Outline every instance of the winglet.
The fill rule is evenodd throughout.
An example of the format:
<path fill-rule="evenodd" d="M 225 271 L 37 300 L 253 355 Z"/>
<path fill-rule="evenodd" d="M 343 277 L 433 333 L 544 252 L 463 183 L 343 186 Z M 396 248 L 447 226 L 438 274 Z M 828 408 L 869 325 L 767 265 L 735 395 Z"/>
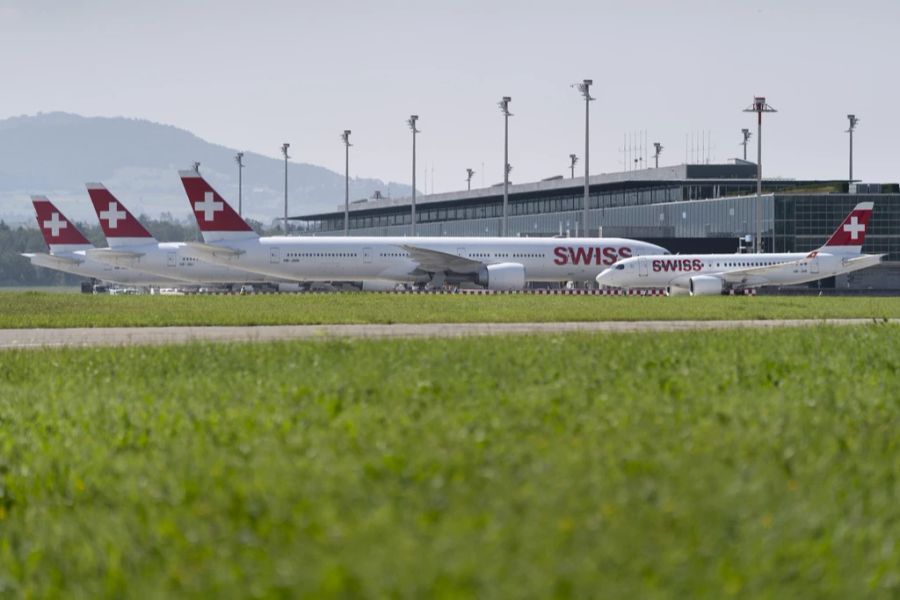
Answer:
<path fill-rule="evenodd" d="M 869 222 L 873 214 L 874 202 L 861 202 L 849 213 L 837 229 L 820 250 L 833 253 L 856 254 L 860 253 L 864 242 Z"/>
<path fill-rule="evenodd" d="M 99 183 L 88 183 L 86 186 L 94 208 L 110 247 L 151 243 L 156 241 L 150 233 L 106 187 Z"/>
<path fill-rule="evenodd" d="M 62 252 L 87 249 L 93 246 L 68 218 L 63 215 L 46 196 L 35 195 L 31 197 L 36 216 L 37 222 L 45 241 L 51 252 Z"/>
<path fill-rule="evenodd" d="M 253 237 L 259 237 L 252 229 L 212 187 L 199 173 L 193 170 L 186 170 L 179 173 L 194 215 L 205 241 L 209 242 L 227 239 Z"/>

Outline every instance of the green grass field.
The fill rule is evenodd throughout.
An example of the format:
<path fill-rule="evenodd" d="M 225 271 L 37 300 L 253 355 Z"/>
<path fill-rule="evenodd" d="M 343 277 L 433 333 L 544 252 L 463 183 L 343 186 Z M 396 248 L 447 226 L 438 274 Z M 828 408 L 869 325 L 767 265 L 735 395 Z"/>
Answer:
<path fill-rule="evenodd" d="M 0 328 L 201 325 L 260 325 L 350 323 L 503 322 L 553 321 L 819 318 L 859 317 L 872 318 L 900 317 L 900 298 L 810 297 L 615 297 L 508 295 L 484 296 L 367 294 L 363 293 L 239 296 L 184 296 L 180 297 L 67 295 L 31 292 L 0 294 Z"/>
<path fill-rule="evenodd" d="M 595 335 L 10 351 L 0 357 L 0 595 L 20 597 L 378 597 L 847 598 L 900 596 L 900 329 L 886 324 L 867 327 L 649 335 Z"/>

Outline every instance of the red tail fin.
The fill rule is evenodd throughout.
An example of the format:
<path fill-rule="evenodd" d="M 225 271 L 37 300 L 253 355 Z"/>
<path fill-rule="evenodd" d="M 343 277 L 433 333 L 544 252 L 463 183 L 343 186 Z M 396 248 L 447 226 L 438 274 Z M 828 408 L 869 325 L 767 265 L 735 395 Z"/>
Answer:
<path fill-rule="evenodd" d="M 235 234 L 239 237 L 256 236 L 253 230 L 209 184 L 197 171 L 188 170 L 179 172 L 183 184 L 197 222 L 205 240 L 209 241 L 226 237 L 236 237 L 228 234 Z"/>
<path fill-rule="evenodd" d="M 46 196 L 31 196 L 38 224 L 46 243 L 50 247 L 51 253 L 55 250 L 62 250 L 83 249 L 78 247 L 92 247 L 91 243 L 85 237 L 52 203 Z M 64 245 L 68 248 L 58 248 Z"/>
<path fill-rule="evenodd" d="M 860 202 L 847 216 L 825 244 L 820 250 L 837 251 L 842 251 L 848 253 L 860 253 L 864 242 L 869 221 L 873 213 L 874 202 Z"/>
<path fill-rule="evenodd" d="M 100 222 L 103 231 L 111 247 L 131 244 L 153 242 L 154 238 L 134 216 L 118 201 L 114 195 L 101 184 L 97 183 L 88 183 L 87 187 L 91 200 Z"/>

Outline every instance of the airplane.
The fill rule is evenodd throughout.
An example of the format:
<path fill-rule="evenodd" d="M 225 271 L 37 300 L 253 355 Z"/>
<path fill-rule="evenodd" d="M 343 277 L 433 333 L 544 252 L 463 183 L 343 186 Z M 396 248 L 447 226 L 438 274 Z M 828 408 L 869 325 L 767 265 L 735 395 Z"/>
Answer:
<path fill-rule="evenodd" d="M 116 283 L 142 286 L 171 285 L 176 283 L 173 279 L 150 274 L 121 266 L 107 264 L 93 260 L 87 254 L 94 246 L 45 196 L 31 196 L 38 224 L 50 253 L 21 253 L 35 265 L 89 278 Z"/>
<path fill-rule="evenodd" d="M 272 282 L 274 278 L 201 261 L 183 252 L 184 242 L 158 242 L 150 233 L 106 187 L 99 183 L 88 183 L 86 187 L 108 243 L 109 248 L 96 248 L 87 250 L 87 256 L 100 262 L 116 266 L 121 266 L 184 282 L 199 283 L 226 283 L 235 284 Z"/>
<path fill-rule="evenodd" d="M 399 283 L 442 285 L 448 283 L 480 286 L 492 290 L 520 290 L 529 282 L 550 282 L 591 279 L 617 260 L 640 255 L 664 255 L 668 252 L 662 247 L 632 239 L 611 238 L 385 237 L 260 237 L 250 227 L 198 172 L 191 170 L 179 173 L 205 243 L 187 242 L 185 252 L 201 260 L 275 277 L 289 278 L 296 281 L 362 281 L 365 290 L 391 289 Z"/>
<path fill-rule="evenodd" d="M 667 288 L 670 295 L 715 295 L 764 286 L 801 284 L 866 268 L 878 264 L 884 255 L 863 255 L 861 250 L 874 206 L 874 202 L 860 202 L 847 216 L 823 246 L 811 252 L 768 254 L 764 253 L 738 254 L 657 255 L 621 260 L 595 277 L 599 285 L 624 288 Z"/>

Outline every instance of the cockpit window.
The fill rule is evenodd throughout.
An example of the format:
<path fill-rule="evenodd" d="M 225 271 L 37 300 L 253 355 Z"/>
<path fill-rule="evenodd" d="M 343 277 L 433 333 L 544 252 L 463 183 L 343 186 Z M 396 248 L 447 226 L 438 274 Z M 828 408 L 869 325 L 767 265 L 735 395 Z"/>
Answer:
<path fill-rule="evenodd" d="M 615 265 L 615 269 L 618 270 L 624 270 L 625 266 L 624 264 L 617 264 L 619 265 Z"/>

